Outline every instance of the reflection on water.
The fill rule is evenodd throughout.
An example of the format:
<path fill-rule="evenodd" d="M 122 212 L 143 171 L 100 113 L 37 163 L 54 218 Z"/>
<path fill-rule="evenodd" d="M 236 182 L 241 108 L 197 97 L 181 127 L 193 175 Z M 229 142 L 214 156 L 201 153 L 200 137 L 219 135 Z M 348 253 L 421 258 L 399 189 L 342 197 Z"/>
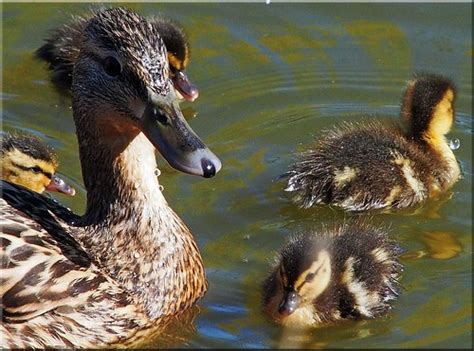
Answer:
<path fill-rule="evenodd" d="M 408 253 L 404 255 L 404 259 L 416 259 L 424 257 L 441 260 L 451 259 L 458 256 L 463 250 L 461 243 L 457 240 L 455 234 L 448 232 L 444 232 L 434 231 L 432 232 L 424 232 L 420 237 L 421 242 L 425 245 L 426 248 L 413 252 Z"/>
<path fill-rule="evenodd" d="M 188 31 L 191 45 L 191 60 L 188 73 L 201 92 L 195 103 L 183 103 L 182 107 L 193 128 L 223 161 L 223 170 L 211 181 L 178 174 L 158 156 L 165 197 L 190 227 L 202 252 L 210 285 L 209 290 L 193 316 L 158 337 L 147 337 L 146 346 L 185 347 L 347 347 L 364 348 L 382 345 L 394 347 L 470 347 L 472 331 L 472 83 L 471 4 L 262 4 L 133 4 L 129 6 L 146 15 L 162 11 L 181 22 Z M 402 294 L 386 317 L 370 321 L 354 322 L 306 331 L 285 330 L 268 320 L 260 311 L 260 285 L 269 270 L 269 262 L 286 237 L 298 228 L 327 221 L 341 221 L 349 214 L 326 207 L 302 210 L 293 205 L 283 190 L 286 183 L 278 178 L 293 161 L 295 153 L 306 149 L 330 126 L 343 120 L 357 120 L 362 116 L 398 118 L 400 97 L 406 82 L 414 71 L 431 71 L 451 77 L 458 87 L 456 106 L 456 123 L 448 138 L 461 141 L 455 152 L 461 164 L 463 176 L 450 193 L 419 208 L 404 212 L 374 213 L 374 220 L 390 229 L 390 234 L 406 251 Z M 44 65 L 34 60 L 31 55 L 50 29 L 64 22 L 68 13 L 84 13 L 90 4 L 3 4 L 3 64 L 2 115 L 5 129 L 21 129 L 33 132 L 57 149 L 61 162 L 59 170 L 79 190 L 75 198 L 59 197 L 60 201 L 82 214 L 85 200 L 69 99 L 58 95 L 48 82 Z"/>

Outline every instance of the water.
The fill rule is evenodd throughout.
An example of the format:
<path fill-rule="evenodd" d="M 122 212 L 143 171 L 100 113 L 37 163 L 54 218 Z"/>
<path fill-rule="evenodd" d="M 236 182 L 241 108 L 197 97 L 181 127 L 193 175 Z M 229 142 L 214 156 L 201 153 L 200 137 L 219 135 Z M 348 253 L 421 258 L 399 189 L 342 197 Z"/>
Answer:
<path fill-rule="evenodd" d="M 461 146 L 460 144 L 460 140 L 456 138 L 454 139 L 449 140 L 449 147 L 453 150 L 457 150 Z"/>
<path fill-rule="evenodd" d="M 190 227 L 202 252 L 210 284 L 208 293 L 176 332 L 147 342 L 151 345 L 171 345 L 183 347 L 265 347 L 292 346 L 315 347 L 470 347 L 472 334 L 472 71 L 471 4 L 267 4 L 263 1 L 258 4 L 135 4 L 130 6 L 145 15 L 163 11 L 183 24 L 189 33 L 193 53 L 188 75 L 200 90 L 200 97 L 193 103 L 183 103 L 182 108 L 194 129 L 223 161 L 223 170 L 211 180 L 182 175 L 173 170 L 159 157 L 165 197 Z M 287 235 L 302 227 L 343 220 L 345 213 L 324 208 L 300 210 L 291 203 L 279 175 L 286 171 L 296 152 L 305 150 L 324 129 L 341 120 L 356 120 L 365 115 L 398 118 L 400 97 L 405 83 L 414 71 L 429 71 L 450 76 L 457 83 L 456 123 L 449 138 L 460 140 L 460 147 L 455 152 L 462 166 L 463 177 L 446 198 L 429 203 L 420 210 L 374 216 L 374 221 L 391 227 L 390 234 L 406 250 L 402 260 L 406 268 L 402 280 L 404 290 L 390 313 L 385 318 L 318 329 L 304 334 L 286 331 L 266 319 L 260 311 L 260 283 L 268 272 L 269 263 Z M 31 56 L 49 30 L 64 22 L 67 13 L 81 14 L 90 7 L 86 4 L 3 4 L 3 83 L 2 96 L 4 129 L 18 128 L 34 132 L 56 148 L 61 161 L 60 170 L 79 192 L 74 198 L 58 196 L 61 202 L 81 214 L 84 209 L 85 198 L 69 101 L 59 97 L 48 82 L 45 67 Z"/>

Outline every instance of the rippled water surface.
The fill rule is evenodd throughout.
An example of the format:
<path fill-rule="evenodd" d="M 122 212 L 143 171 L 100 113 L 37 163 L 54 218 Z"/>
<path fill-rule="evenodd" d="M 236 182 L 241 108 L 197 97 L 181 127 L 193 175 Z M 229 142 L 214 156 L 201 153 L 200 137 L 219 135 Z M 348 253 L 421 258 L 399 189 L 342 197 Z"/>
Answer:
<path fill-rule="evenodd" d="M 170 168 L 159 156 L 165 195 L 193 232 L 203 255 L 210 285 L 207 295 L 177 329 L 149 344 L 189 347 L 383 347 L 470 347 L 472 334 L 472 69 L 471 4 L 378 4 L 263 4 L 161 4 L 129 5 L 145 16 L 162 11 L 182 23 L 189 34 L 192 50 L 192 61 L 188 70 L 191 78 L 199 87 L 201 95 L 195 103 L 183 103 L 182 107 L 194 129 L 223 161 L 223 169 L 214 179 L 206 180 L 180 174 Z M 460 147 L 455 152 L 462 166 L 463 178 L 443 202 L 430 202 L 421 210 L 375 216 L 373 220 L 391 227 L 390 235 L 405 249 L 403 283 L 404 289 L 393 309 L 385 318 L 318 329 L 306 333 L 288 332 L 268 321 L 260 312 L 260 283 L 268 272 L 269 262 L 286 237 L 298 228 L 343 220 L 344 213 L 323 208 L 304 210 L 296 208 L 282 190 L 285 184 L 277 177 L 286 171 L 296 152 L 304 150 L 328 127 L 343 120 L 356 120 L 364 116 L 398 118 L 400 97 L 407 79 L 416 71 L 429 71 L 450 76 L 458 86 L 455 127 L 449 137 L 460 139 Z M 49 83 L 44 65 L 34 60 L 32 54 L 49 30 L 65 21 L 68 13 L 81 14 L 90 7 L 86 4 L 3 4 L 3 62 L 2 113 L 4 130 L 22 129 L 34 132 L 56 148 L 61 160 L 60 170 L 80 189 L 76 198 L 59 197 L 61 201 L 82 214 L 85 202 L 73 124 L 68 98 L 60 98 Z"/>

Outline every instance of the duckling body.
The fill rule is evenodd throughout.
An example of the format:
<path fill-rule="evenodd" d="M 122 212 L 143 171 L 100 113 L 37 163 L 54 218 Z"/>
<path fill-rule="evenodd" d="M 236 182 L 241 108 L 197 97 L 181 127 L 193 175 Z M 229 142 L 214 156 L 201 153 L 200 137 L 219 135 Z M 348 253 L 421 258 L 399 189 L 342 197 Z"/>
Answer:
<path fill-rule="evenodd" d="M 84 16 L 73 16 L 69 23 L 60 27 L 55 30 L 50 38 L 46 39 L 46 43 L 36 51 L 35 56 L 39 59 L 45 61 L 52 72 L 51 80 L 58 90 L 62 92 L 70 92 L 72 84 L 72 73 L 75 62 L 79 54 L 81 42 L 86 25 L 91 16 L 91 15 Z M 149 23 L 156 29 L 162 38 L 166 47 L 170 68 L 170 74 L 174 84 L 178 98 L 193 101 L 198 98 L 199 92 L 197 88 L 189 79 L 185 71 L 190 59 L 190 52 L 188 39 L 186 34 L 179 24 L 166 17 L 159 15 L 148 19 Z"/>
<path fill-rule="evenodd" d="M 2 172 L 2 179 L 24 186 L 35 192 L 42 193 L 46 190 L 59 192 L 73 196 L 75 193 L 75 189 L 62 180 L 56 173 L 59 164 L 57 156 L 52 148 L 43 143 L 34 136 L 24 133 L 5 133 L 1 138 L 0 160 Z"/>
<path fill-rule="evenodd" d="M 345 123 L 331 130 L 319 140 L 315 147 L 302 155 L 288 173 L 289 178 L 286 190 L 293 193 L 295 201 L 301 206 L 307 208 L 315 204 L 329 204 L 355 211 L 383 208 L 403 208 L 418 204 L 447 190 L 457 181 L 460 175 L 459 165 L 444 136 L 450 129 L 454 120 L 453 104 L 454 98 L 454 88 L 451 82 L 443 77 L 431 75 L 420 75 L 409 82 L 402 108 L 402 118 L 408 125 L 408 131 L 396 124 L 389 121 L 368 120 L 356 123 Z"/>
<path fill-rule="evenodd" d="M 55 202 L 19 186 L 6 182 L 2 183 L 0 253 L 4 264 L 1 268 L 2 285 L 0 291 L 3 318 L 0 330 L 0 347 L 5 348 L 84 347 L 93 348 L 123 344 L 135 338 L 149 328 L 164 323 L 171 317 L 192 306 L 207 291 L 207 282 L 201 256 L 190 231 L 164 198 L 156 174 L 155 149 L 175 168 L 190 174 L 211 177 L 220 170 L 220 162 L 191 129 L 182 115 L 170 80 L 165 46 L 156 29 L 141 16 L 126 8 L 113 8 L 97 12 L 87 22 L 73 71 L 72 106 L 84 182 L 87 192 L 86 213 L 82 216 L 73 214 Z"/>
<path fill-rule="evenodd" d="M 354 319 L 373 318 L 383 314 L 391 308 L 390 301 L 398 297 L 398 278 L 403 268 L 398 261 L 400 249 L 395 243 L 389 240 L 383 230 L 361 223 L 353 223 L 340 226 L 330 230 L 325 229 L 323 233 L 310 233 L 295 235 L 281 250 L 275 267 L 263 286 L 263 302 L 265 312 L 279 323 L 290 326 L 303 327 L 311 327 L 327 325 L 343 320 Z"/>

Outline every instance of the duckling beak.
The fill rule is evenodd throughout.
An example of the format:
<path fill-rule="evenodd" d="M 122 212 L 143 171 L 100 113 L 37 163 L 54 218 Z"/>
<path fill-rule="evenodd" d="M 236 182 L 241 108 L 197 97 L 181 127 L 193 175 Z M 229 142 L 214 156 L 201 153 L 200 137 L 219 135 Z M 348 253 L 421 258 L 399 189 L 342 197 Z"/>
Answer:
<path fill-rule="evenodd" d="M 75 194 L 75 189 L 64 181 L 63 179 L 58 176 L 58 175 L 54 174 L 52 177 L 51 182 L 44 188 L 48 191 L 58 192 L 63 193 L 70 196 L 74 196 Z"/>
<path fill-rule="evenodd" d="M 193 101 L 198 98 L 199 92 L 196 86 L 192 84 L 187 76 L 184 71 L 177 70 L 173 76 L 172 79 L 175 88 L 180 96 L 184 99 L 189 101 Z"/>
<path fill-rule="evenodd" d="M 213 177 L 221 168 L 221 163 L 215 154 L 211 152 L 208 148 L 194 132 L 184 118 L 173 93 L 169 96 L 165 97 L 149 92 L 150 97 L 141 120 L 141 127 L 142 131 L 172 167 L 183 172 L 194 175 L 198 175 L 207 178 Z"/>
<path fill-rule="evenodd" d="M 298 307 L 300 302 L 300 298 L 297 292 L 293 290 L 289 291 L 287 291 L 282 301 L 279 306 L 278 312 L 281 316 L 285 317 L 293 313 Z"/>

